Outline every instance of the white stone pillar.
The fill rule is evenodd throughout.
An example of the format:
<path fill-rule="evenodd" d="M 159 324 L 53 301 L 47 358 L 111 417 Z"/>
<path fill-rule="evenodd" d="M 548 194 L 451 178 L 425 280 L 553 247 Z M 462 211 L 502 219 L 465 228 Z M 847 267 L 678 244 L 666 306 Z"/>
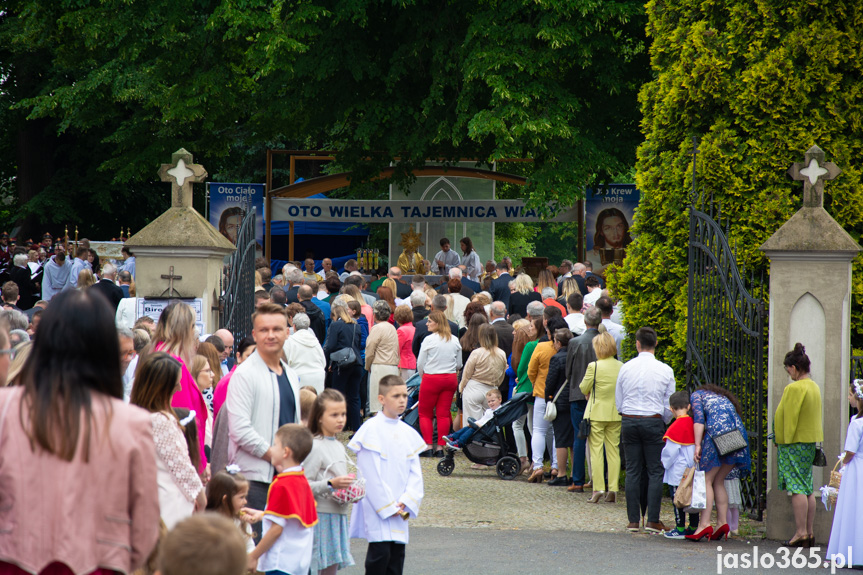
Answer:
<path fill-rule="evenodd" d="M 823 175 L 838 175 L 838 169 L 818 171 L 819 165 L 824 166 L 824 153 L 814 146 L 806 155 L 806 162 L 791 169 L 797 175 L 801 166 L 815 177 L 805 183 L 804 206 L 760 248 L 770 260 L 770 285 L 768 357 L 768 430 L 772 430 L 774 415 L 784 389 L 791 382 L 783 366 L 784 356 L 798 342 L 803 344 L 811 361 L 811 376 L 821 389 L 823 410 L 824 436 L 823 446 L 830 468 L 813 468 L 813 483 L 818 499 L 814 535 L 818 544 L 827 544 L 834 514 L 824 509 L 817 490 L 828 481 L 830 469 L 841 451 L 848 422 L 849 407 L 847 397 L 849 388 L 851 275 L 853 258 L 862 249 L 822 207 Z M 776 447 L 768 441 L 767 514 L 767 538 L 786 540 L 794 535 L 795 525 L 789 494 L 778 490 Z"/>

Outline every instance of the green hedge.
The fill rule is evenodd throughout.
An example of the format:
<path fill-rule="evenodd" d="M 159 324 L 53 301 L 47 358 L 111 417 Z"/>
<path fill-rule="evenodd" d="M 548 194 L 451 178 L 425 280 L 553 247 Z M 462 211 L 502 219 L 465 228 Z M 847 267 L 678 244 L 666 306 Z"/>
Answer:
<path fill-rule="evenodd" d="M 647 3 L 651 64 L 655 78 L 641 89 L 642 127 L 645 140 L 638 150 L 637 181 L 643 196 L 633 224 L 636 238 L 621 269 L 609 283 L 624 302 L 626 329 L 632 335 L 640 325 L 654 325 L 661 339 L 657 355 L 674 366 L 679 385 L 684 381 L 688 221 L 688 192 L 691 186 L 691 137 L 699 136 L 698 186 L 715 197 L 731 220 L 730 243 L 737 246 L 738 261 L 750 270 L 768 271 L 768 261 L 758 249 L 802 204 L 802 183 L 790 181 L 784 173 L 813 144 L 819 145 L 844 172 L 826 186 L 825 209 L 858 241 L 863 230 L 863 189 L 860 184 L 863 156 L 863 4 L 856 2 L 819 3 L 797 0 L 730 1 L 654 0 Z M 852 347 L 863 348 L 861 257 L 853 265 Z"/>

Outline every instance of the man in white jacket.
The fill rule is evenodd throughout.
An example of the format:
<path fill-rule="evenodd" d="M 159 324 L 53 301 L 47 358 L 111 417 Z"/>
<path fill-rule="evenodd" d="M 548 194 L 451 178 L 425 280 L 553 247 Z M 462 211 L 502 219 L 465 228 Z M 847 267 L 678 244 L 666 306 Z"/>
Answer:
<path fill-rule="evenodd" d="M 287 334 L 287 321 L 282 307 L 276 304 L 266 303 L 258 307 L 253 315 L 253 335 L 257 349 L 248 359 L 238 366 L 231 379 L 224 407 L 228 414 L 228 431 L 229 437 L 228 460 L 237 464 L 250 484 L 248 503 L 249 508 L 265 510 L 267 492 L 275 471 L 271 463 L 273 450 L 272 443 L 276 431 L 281 425 L 300 422 L 299 379 L 294 371 L 280 359 Z"/>

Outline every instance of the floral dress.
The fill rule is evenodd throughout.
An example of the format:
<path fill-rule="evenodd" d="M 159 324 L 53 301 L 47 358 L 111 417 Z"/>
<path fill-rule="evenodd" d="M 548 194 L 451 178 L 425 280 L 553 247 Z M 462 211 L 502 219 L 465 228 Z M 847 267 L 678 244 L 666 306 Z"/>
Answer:
<path fill-rule="evenodd" d="M 751 461 L 750 450 L 748 446 L 737 451 L 720 456 L 712 437 L 734 430 L 739 429 L 748 444 L 748 435 L 741 419 L 730 400 L 723 396 L 704 390 L 695 390 L 690 397 L 694 423 L 705 425 L 705 434 L 702 440 L 700 466 L 701 470 L 706 471 L 724 464 L 729 464 L 735 466 L 726 479 L 737 479 L 748 476 L 751 470 Z"/>

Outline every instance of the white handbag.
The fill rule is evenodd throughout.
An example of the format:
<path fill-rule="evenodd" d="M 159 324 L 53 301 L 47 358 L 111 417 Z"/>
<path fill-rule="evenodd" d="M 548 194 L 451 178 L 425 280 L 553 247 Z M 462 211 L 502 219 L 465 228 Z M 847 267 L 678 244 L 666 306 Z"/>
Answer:
<path fill-rule="evenodd" d="M 543 419 L 548 422 L 552 422 L 556 419 L 557 415 L 557 409 L 555 404 L 562 391 L 566 388 L 566 384 L 562 384 L 551 402 L 546 402 L 545 412 L 543 415 Z"/>

